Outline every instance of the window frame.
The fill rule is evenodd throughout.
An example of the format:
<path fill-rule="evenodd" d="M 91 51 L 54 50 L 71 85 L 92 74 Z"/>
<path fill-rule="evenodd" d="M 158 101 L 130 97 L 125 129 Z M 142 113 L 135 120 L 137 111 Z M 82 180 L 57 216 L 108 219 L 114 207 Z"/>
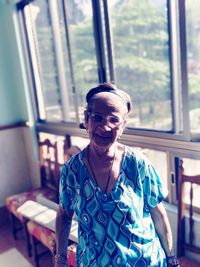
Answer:
<path fill-rule="evenodd" d="M 188 92 L 187 58 L 186 26 L 185 1 L 180 0 L 176 1 L 171 0 L 167 0 L 168 18 L 169 50 L 171 85 L 172 117 L 173 131 L 164 131 L 149 129 L 127 127 L 124 132 L 129 135 L 139 133 L 143 136 L 150 136 L 155 137 L 159 136 L 165 138 L 189 141 L 200 141 L 200 133 L 190 133 L 189 105 Z M 107 0 L 93 0 L 92 2 L 94 30 L 94 39 L 96 47 L 96 53 L 98 68 L 98 72 L 99 82 L 107 82 L 106 71 L 106 61 L 107 59 L 110 78 L 111 80 L 115 80 L 112 43 L 110 28 L 109 13 Z M 76 126 L 80 124 L 80 120 L 78 112 L 78 97 L 75 82 L 73 65 L 71 53 L 69 30 L 68 31 L 66 2 L 62 0 L 63 9 L 66 32 L 66 38 L 72 84 L 72 92 L 74 93 L 75 97 L 76 121 L 74 121 L 74 125 Z M 33 78 L 34 74 L 33 72 L 32 77 L 34 88 L 34 97 L 36 97 L 36 102 L 37 116 L 36 121 L 42 121 L 49 123 L 40 118 L 40 113 L 38 99 L 37 97 L 36 82 Z M 25 6 L 34 1 L 35 0 L 24 0 L 17 4 L 18 11 L 20 10 L 23 15 L 23 23 L 25 23 L 25 16 L 23 10 Z M 31 64 L 31 49 L 28 43 L 28 37 L 26 32 L 26 45 L 29 52 L 29 61 Z M 102 13 L 104 14 L 105 24 L 105 35 L 104 37 L 101 9 L 103 5 Z M 68 125 L 67 116 L 68 111 L 64 110 L 64 120 Z M 61 95 L 63 94 L 65 100 L 66 91 L 65 88 L 61 88 Z M 105 41 L 108 53 L 106 57 L 104 41 Z M 61 103 L 62 109 L 67 106 L 67 103 Z M 184 118 L 184 122 L 181 125 L 181 118 Z M 55 44 L 58 41 L 54 38 Z M 32 72 L 34 70 L 32 66 Z"/>

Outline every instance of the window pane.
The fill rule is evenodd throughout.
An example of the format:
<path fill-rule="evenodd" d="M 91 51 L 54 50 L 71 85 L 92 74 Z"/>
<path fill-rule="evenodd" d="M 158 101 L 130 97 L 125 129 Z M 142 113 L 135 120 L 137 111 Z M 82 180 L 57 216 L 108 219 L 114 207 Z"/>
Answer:
<path fill-rule="evenodd" d="M 55 54 L 55 48 L 53 42 L 53 37 L 51 24 L 51 20 L 48 6 L 47 2 L 42 0 L 36 0 L 26 8 L 29 8 L 32 22 L 32 30 L 34 34 L 36 50 L 37 54 L 37 58 L 39 66 L 39 72 L 41 83 L 42 88 L 43 102 L 45 111 L 45 115 L 47 120 L 62 120 L 62 113 L 60 103 L 60 90 L 58 80 L 58 74 L 56 65 Z"/>
<path fill-rule="evenodd" d="M 134 107 L 132 112 L 129 126 L 131 127 L 161 130 L 172 130 L 172 116 L 171 103 L 170 80 L 169 52 L 168 41 L 167 4 L 166 0 L 156 0 L 122 1 L 108 1 L 108 4 L 110 13 L 111 29 L 113 37 L 114 63 L 116 81 L 117 85 L 126 90 L 132 96 Z"/>
<path fill-rule="evenodd" d="M 183 163 L 184 173 L 187 175 L 198 175 L 200 172 L 200 160 L 196 160 L 185 158 L 183 158 Z M 196 207 L 200 208 L 200 197 L 199 199 L 200 191 L 200 186 L 196 185 L 193 188 L 194 192 L 193 193 L 193 205 Z M 189 184 L 186 184 L 185 191 L 186 196 L 185 201 L 186 203 L 190 203 L 190 197 L 189 192 L 190 188 Z"/>
<path fill-rule="evenodd" d="M 98 81 L 98 76 L 96 56 L 93 27 L 92 10 L 91 0 L 87 0 L 83 1 L 81 0 L 66 1 L 68 20 L 68 25 L 71 44 L 71 52 L 74 72 L 75 84 L 78 96 L 80 118 L 81 116 L 83 120 L 83 110 L 85 107 L 85 96 L 88 89 L 97 85 Z"/>
<path fill-rule="evenodd" d="M 200 85 L 199 87 L 200 81 L 200 22 L 199 18 L 200 2 L 199 0 L 192 1 L 186 1 L 186 11 L 187 33 L 187 49 L 188 71 L 189 94 L 190 123 L 192 133 L 200 133 Z"/>
<path fill-rule="evenodd" d="M 37 87 L 37 95 L 39 104 L 40 116 L 44 108 L 44 116 L 41 118 L 51 121 L 59 121 L 63 120 L 68 121 L 75 117 L 74 113 L 69 111 L 73 109 L 73 105 L 70 105 L 70 100 L 68 95 L 72 87 L 67 76 L 67 68 L 62 55 L 63 51 L 63 45 L 61 33 L 63 28 L 63 21 L 59 19 L 57 2 L 37 0 L 25 7 L 26 22 L 31 21 L 28 30 L 29 44 L 33 38 L 34 46 L 31 47 L 31 52 L 33 55 L 33 49 L 35 50 L 38 69 L 37 68 L 38 74 L 34 73 L 35 77 L 38 76 L 40 80 L 41 88 Z"/>

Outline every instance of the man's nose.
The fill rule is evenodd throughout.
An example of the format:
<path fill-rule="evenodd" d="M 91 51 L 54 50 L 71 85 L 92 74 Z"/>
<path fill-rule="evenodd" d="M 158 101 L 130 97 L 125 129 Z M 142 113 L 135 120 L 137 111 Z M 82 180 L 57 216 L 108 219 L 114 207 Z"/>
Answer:
<path fill-rule="evenodd" d="M 100 124 L 101 128 L 105 129 L 106 130 L 110 130 L 111 128 L 110 122 L 109 122 L 108 118 L 104 117 L 101 123 Z"/>

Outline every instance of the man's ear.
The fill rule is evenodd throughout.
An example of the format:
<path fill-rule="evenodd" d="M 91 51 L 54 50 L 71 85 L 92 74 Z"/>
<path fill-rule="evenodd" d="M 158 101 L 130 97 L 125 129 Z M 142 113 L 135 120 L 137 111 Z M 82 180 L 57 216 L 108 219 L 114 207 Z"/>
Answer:
<path fill-rule="evenodd" d="M 89 117 L 87 110 L 85 110 L 84 113 L 84 123 L 87 130 L 88 121 Z"/>
<path fill-rule="evenodd" d="M 127 119 L 124 119 L 121 129 L 121 134 L 122 134 L 125 128 L 127 123 Z"/>

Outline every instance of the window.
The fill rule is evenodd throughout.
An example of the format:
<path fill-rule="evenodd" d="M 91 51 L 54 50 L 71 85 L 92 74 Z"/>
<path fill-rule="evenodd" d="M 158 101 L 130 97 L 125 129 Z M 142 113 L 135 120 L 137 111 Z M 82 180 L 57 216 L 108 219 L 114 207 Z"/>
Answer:
<path fill-rule="evenodd" d="M 65 44 L 64 47 L 65 55 L 69 54 L 71 58 L 72 62 L 71 68 L 72 76 L 72 82 L 73 84 L 68 87 L 75 86 L 76 92 L 76 96 L 74 100 L 70 98 L 71 103 L 74 103 L 74 108 L 79 108 L 77 111 L 79 113 L 79 117 L 83 120 L 83 113 L 85 106 L 85 96 L 88 89 L 94 87 L 98 82 L 98 75 L 95 46 L 94 37 L 93 27 L 92 12 L 92 5 L 90 0 L 84 0 L 86 1 L 78 0 L 76 1 L 66 0 L 64 5 L 64 9 L 66 13 L 66 18 L 65 23 L 67 24 L 62 23 L 63 27 L 67 27 L 68 33 L 68 37 L 69 45 Z M 58 3 L 60 6 L 62 1 L 58 1 Z M 64 59 L 68 62 L 68 56 Z"/>
<path fill-rule="evenodd" d="M 64 121 L 79 121 L 79 116 L 83 114 L 85 91 L 94 86 L 98 83 L 98 75 L 95 50 L 92 17 L 92 7 L 90 1 L 57 1 L 50 1 L 36 0 L 24 7 L 25 21 L 25 25 L 27 29 L 29 46 L 30 47 L 32 64 L 33 64 L 34 76 L 36 80 L 36 92 L 39 111 L 39 119 L 49 121 L 59 122 Z"/>
<path fill-rule="evenodd" d="M 35 77 L 37 74 L 38 80 L 38 85 L 41 84 L 37 88 L 39 105 L 40 119 L 47 119 L 60 121 L 63 118 L 61 102 L 60 101 L 60 89 L 58 68 L 56 60 L 56 48 L 53 41 L 54 39 L 52 28 L 52 22 L 49 7 L 46 1 L 37 0 L 25 7 L 26 24 L 27 26 L 29 40 L 32 45 L 31 50 L 32 58 L 33 60 L 35 56 Z"/>
<path fill-rule="evenodd" d="M 118 85 L 127 91 L 132 97 L 134 105 L 129 125 L 130 127 L 151 129 L 165 131 L 172 131 L 172 125 L 171 95 L 170 82 L 169 40 L 167 9 L 167 1 L 143 1 L 107 1 L 109 10 L 113 50 L 113 55 L 115 79 Z"/>
<path fill-rule="evenodd" d="M 197 0 L 193 2 L 186 1 L 186 7 L 182 1 L 152 0 L 131 1 L 119 0 L 110 1 L 104 0 L 73 0 L 51 1 L 33 0 L 35 1 L 22 1 L 25 5 L 19 5 L 19 9 L 23 12 L 25 19 L 25 27 L 28 33 L 28 44 L 30 49 L 37 94 L 38 112 L 40 120 L 60 122 L 74 122 L 78 123 L 83 121 L 83 112 L 85 105 L 85 95 L 89 88 L 96 86 L 98 82 L 113 81 L 132 96 L 133 106 L 128 125 L 129 130 L 139 130 L 148 135 L 150 129 L 152 134 L 157 132 L 169 134 L 169 138 L 182 138 L 188 141 L 190 133 L 200 134 L 199 98 L 200 94 L 198 83 L 199 79 L 198 63 L 199 59 L 199 25 L 198 12 L 200 5 Z M 187 31 L 183 34 L 182 27 L 182 19 L 186 21 Z M 185 52 L 184 44 L 187 48 L 186 62 L 181 61 Z M 187 67 L 187 76 L 182 70 Z M 182 86 L 186 88 L 183 96 Z M 189 89 L 184 84 L 188 82 Z M 185 76 L 185 81 L 180 79 Z M 189 94 L 189 99 L 184 98 Z"/>

